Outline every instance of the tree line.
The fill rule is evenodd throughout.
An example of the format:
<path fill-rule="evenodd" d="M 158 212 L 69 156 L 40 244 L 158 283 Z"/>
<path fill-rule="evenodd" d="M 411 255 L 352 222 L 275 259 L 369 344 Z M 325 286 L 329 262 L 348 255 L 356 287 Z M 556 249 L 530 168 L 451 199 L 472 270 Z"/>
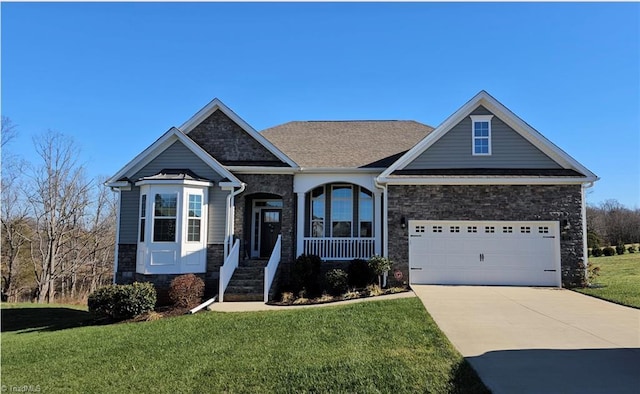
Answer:
<path fill-rule="evenodd" d="M 640 243 L 640 209 L 637 208 L 633 210 L 626 207 L 615 199 L 610 199 L 603 202 L 598 205 L 588 205 L 586 209 L 587 217 L 587 221 L 588 247 L 592 248 L 597 247 Z"/>
<path fill-rule="evenodd" d="M 1 294 L 4 301 L 14 302 L 31 300 L 41 303 L 46 302 L 80 300 L 99 287 L 112 282 L 116 218 L 116 199 L 114 193 L 102 185 L 105 177 L 89 178 L 83 165 L 79 162 L 80 150 L 72 139 L 61 133 L 50 130 L 33 138 L 33 146 L 37 156 L 36 162 L 29 162 L 11 153 L 10 144 L 19 131 L 9 118 L 3 116 L 1 125 L 2 165 L 0 216 L 1 226 Z"/>

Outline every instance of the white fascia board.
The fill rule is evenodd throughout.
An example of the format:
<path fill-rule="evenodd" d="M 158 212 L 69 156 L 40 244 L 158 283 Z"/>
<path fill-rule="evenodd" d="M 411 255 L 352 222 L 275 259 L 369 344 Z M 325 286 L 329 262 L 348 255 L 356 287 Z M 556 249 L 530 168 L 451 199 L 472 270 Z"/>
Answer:
<path fill-rule="evenodd" d="M 240 182 L 219 182 L 218 185 L 222 190 L 229 190 L 233 191 L 235 189 L 234 188 L 242 186 Z"/>
<path fill-rule="evenodd" d="M 326 174 L 339 173 L 337 174 L 352 173 L 357 174 L 362 173 L 373 174 L 377 173 L 381 173 L 385 168 L 355 168 L 347 167 L 341 168 L 325 167 L 301 167 L 300 170 L 301 173 L 311 173 Z"/>
<path fill-rule="evenodd" d="M 143 180 L 135 183 L 136 186 L 151 185 L 185 185 L 205 187 L 209 187 L 214 186 L 214 182 L 191 180 L 187 180 L 185 179 L 181 180 L 175 179 L 177 180 L 165 179 L 149 179 L 147 180 Z"/>
<path fill-rule="evenodd" d="M 431 176 L 429 177 L 413 177 L 409 176 L 395 177 L 378 178 L 378 182 L 390 185 L 517 185 L 536 184 L 540 185 L 547 184 L 584 184 L 596 181 L 591 178 L 553 177 L 462 177 Z"/>
<path fill-rule="evenodd" d="M 278 167 L 256 166 L 225 166 L 228 170 L 234 173 L 255 174 L 295 174 L 298 170 L 297 168 L 285 167 Z"/>
<path fill-rule="evenodd" d="M 507 124 L 524 138 L 566 169 L 573 169 L 583 174 L 588 178 L 596 180 L 599 178 L 529 125 L 490 95 L 486 91 L 482 90 L 450 116 L 426 137 L 407 152 L 388 168 L 379 176 L 379 181 L 389 176 L 395 171 L 404 168 L 467 116 L 476 108 L 481 105 L 486 108 Z"/>
<path fill-rule="evenodd" d="M 126 181 L 116 181 L 114 182 L 106 182 L 105 181 L 104 186 L 109 187 L 113 189 L 128 190 L 130 190 L 131 186 L 130 182 Z"/>
<path fill-rule="evenodd" d="M 192 140 L 179 130 L 174 127 L 172 127 L 145 150 L 139 154 L 117 173 L 106 182 L 108 185 L 119 182 L 118 180 L 133 174 L 137 172 L 163 152 L 176 141 L 180 141 L 182 143 L 215 171 L 223 177 L 229 178 L 230 180 L 240 182 L 235 176 Z"/>
<path fill-rule="evenodd" d="M 188 134 L 198 125 L 217 110 L 220 110 L 234 122 L 238 125 L 253 138 L 278 158 L 292 167 L 297 168 L 298 165 L 270 142 L 228 107 L 223 102 L 217 98 L 214 98 L 211 102 L 204 107 L 188 120 L 179 128 L 184 134 Z"/>

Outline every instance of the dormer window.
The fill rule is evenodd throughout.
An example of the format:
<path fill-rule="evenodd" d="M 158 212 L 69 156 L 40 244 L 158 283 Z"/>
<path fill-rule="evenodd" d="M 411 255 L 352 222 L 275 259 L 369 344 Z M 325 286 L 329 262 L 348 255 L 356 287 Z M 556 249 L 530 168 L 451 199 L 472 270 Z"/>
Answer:
<path fill-rule="evenodd" d="M 472 125 L 472 153 L 474 156 L 491 155 L 492 150 L 491 147 L 491 120 L 494 115 L 471 115 Z"/>

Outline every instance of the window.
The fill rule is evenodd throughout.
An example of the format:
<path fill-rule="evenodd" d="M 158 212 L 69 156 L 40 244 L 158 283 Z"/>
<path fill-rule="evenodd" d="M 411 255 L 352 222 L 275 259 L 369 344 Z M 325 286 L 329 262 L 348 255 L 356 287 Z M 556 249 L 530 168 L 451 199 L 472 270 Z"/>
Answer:
<path fill-rule="evenodd" d="M 522 233 L 529 233 L 531 232 L 531 228 L 528 226 L 521 226 L 520 231 Z"/>
<path fill-rule="evenodd" d="M 549 233 L 549 227 L 545 226 L 540 226 L 542 227 L 538 227 L 538 232 L 541 233 Z"/>
<path fill-rule="evenodd" d="M 416 226 L 415 228 L 415 232 L 418 233 L 424 233 L 425 231 L 425 226 Z"/>
<path fill-rule="evenodd" d="M 502 232 L 505 233 L 513 233 L 513 227 L 511 226 L 503 226 L 502 228 Z"/>
<path fill-rule="evenodd" d="M 154 213 L 153 242 L 176 242 L 176 226 L 177 194 L 173 193 L 170 194 L 159 193 L 155 194 Z"/>
<path fill-rule="evenodd" d="M 491 119 L 494 115 L 471 115 L 472 123 L 472 155 L 491 155 L 492 151 L 491 146 Z"/>
<path fill-rule="evenodd" d="M 453 233 L 459 233 L 460 231 L 460 227 L 458 226 L 450 226 L 450 232 Z"/>
<path fill-rule="evenodd" d="M 332 187 L 331 215 L 332 236 L 335 237 L 352 237 L 353 206 L 353 198 L 352 187 L 348 185 L 336 185 Z"/>
<path fill-rule="evenodd" d="M 442 226 L 432 226 L 432 232 L 437 233 L 442 233 Z"/>
<path fill-rule="evenodd" d="M 373 197 L 372 193 L 360 187 L 359 200 L 359 221 L 360 237 L 373 237 Z"/>
<path fill-rule="evenodd" d="M 495 233 L 495 227 L 493 226 L 485 226 L 485 233 Z"/>
<path fill-rule="evenodd" d="M 202 205 L 202 195 L 194 195 L 190 194 L 188 197 L 188 212 L 187 235 L 187 241 L 194 242 L 200 242 L 201 234 L 201 227 Z"/>
<path fill-rule="evenodd" d="M 141 197 L 140 208 L 140 217 L 139 238 L 139 242 L 144 242 L 145 240 L 146 218 L 146 196 L 144 193 Z"/>
<path fill-rule="evenodd" d="M 320 186 L 312 191 L 311 204 L 311 237 L 324 237 L 325 206 L 325 193 L 324 186 Z"/>
<path fill-rule="evenodd" d="M 470 233 L 477 233 L 477 226 L 467 226 L 467 232 Z"/>

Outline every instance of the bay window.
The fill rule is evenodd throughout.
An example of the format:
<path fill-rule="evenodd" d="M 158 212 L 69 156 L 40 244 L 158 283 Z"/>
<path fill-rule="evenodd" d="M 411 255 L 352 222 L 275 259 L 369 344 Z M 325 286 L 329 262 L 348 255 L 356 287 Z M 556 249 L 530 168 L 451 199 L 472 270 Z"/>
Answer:
<path fill-rule="evenodd" d="M 206 181 L 178 180 L 142 180 L 136 183 L 140 188 L 141 193 L 140 202 L 140 218 L 136 272 L 146 274 L 166 274 L 199 273 L 206 272 L 206 240 L 208 187 L 213 185 Z"/>

